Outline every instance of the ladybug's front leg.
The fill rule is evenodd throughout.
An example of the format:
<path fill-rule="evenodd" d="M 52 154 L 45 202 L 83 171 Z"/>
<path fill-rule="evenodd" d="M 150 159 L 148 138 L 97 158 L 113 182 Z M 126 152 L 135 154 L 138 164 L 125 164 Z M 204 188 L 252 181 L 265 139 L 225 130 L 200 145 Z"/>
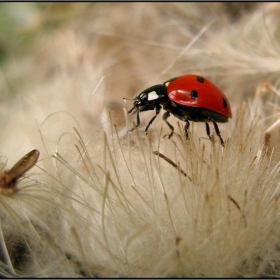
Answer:
<path fill-rule="evenodd" d="M 151 105 L 145 105 L 143 106 L 139 107 L 141 108 L 137 108 L 136 126 L 134 127 L 138 127 L 140 124 L 140 112 L 151 110 L 153 110 L 155 107 Z M 135 107 L 134 107 L 127 113 L 131 113 Z M 133 128 L 128 131 L 131 132 L 135 129 Z M 135 113 L 135 112 L 136 111 L 132 112 Z"/>
<path fill-rule="evenodd" d="M 161 106 L 160 105 L 156 105 L 156 114 L 149 122 L 145 129 L 145 133 L 147 134 L 148 133 L 148 129 L 149 127 L 155 119 L 160 112 L 161 108 Z"/>
<path fill-rule="evenodd" d="M 139 110 L 137 110 L 136 124 L 135 128 L 136 126 L 137 128 L 140 124 L 140 121 Z M 128 131 L 131 132 L 135 129 L 133 128 Z M 130 111 L 131 113 L 131 110 Z"/>

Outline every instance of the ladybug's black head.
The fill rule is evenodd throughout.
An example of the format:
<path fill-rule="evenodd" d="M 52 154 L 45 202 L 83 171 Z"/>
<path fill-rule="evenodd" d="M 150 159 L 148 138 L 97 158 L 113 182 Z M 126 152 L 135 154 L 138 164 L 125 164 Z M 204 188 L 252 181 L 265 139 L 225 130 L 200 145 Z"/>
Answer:
<path fill-rule="evenodd" d="M 147 110 L 153 110 L 156 106 L 157 105 L 161 103 L 163 99 L 165 99 L 167 95 L 167 90 L 165 85 L 159 84 L 161 85 L 156 85 L 149 88 L 140 93 L 134 100 L 134 107 L 130 110 L 127 112 L 130 113 L 134 110 L 134 114 L 139 108 L 142 112 L 141 107 L 146 107 L 142 109 Z"/>

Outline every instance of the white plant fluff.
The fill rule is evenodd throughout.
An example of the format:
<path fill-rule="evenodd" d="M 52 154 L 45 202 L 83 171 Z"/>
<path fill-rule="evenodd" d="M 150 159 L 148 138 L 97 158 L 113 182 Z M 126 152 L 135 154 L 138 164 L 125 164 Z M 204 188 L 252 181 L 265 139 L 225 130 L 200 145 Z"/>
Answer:
<path fill-rule="evenodd" d="M 25 29 L 34 35 L 31 50 L 14 54 L 1 69 L 1 138 L 0 213 L 1 275 L 7 277 L 266 277 L 279 277 L 280 198 L 279 183 L 279 81 L 279 53 L 280 7 L 277 3 L 242 5 L 218 3 L 128 3 L 60 4 L 69 9 L 63 15 L 55 4 L 34 5 L 23 3 L 29 14 Z M 222 148 L 211 126 L 212 140 L 207 139 L 204 123 L 190 123 L 190 140 L 185 139 L 182 121 L 170 117 L 176 131 L 171 139 L 162 137 L 170 131 L 159 115 L 145 135 L 144 128 L 155 112 L 141 112 L 141 126 L 129 133 L 136 121 L 135 115 L 126 115 L 133 102 L 122 98 L 133 99 L 140 92 L 151 85 L 161 83 L 173 77 L 189 73 L 200 74 L 208 78 L 223 90 L 230 100 L 233 116 L 228 123 L 218 124 L 226 146 Z M 44 28 L 57 20 L 58 24 L 49 34 Z M 16 13 L 16 8 L 12 4 L 5 9 Z M 71 14 L 70 19 L 61 16 Z"/>

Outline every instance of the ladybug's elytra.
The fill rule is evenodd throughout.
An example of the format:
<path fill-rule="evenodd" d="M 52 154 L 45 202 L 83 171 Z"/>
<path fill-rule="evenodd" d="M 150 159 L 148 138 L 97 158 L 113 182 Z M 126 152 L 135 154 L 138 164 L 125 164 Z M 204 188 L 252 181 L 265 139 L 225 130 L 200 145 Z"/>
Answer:
<path fill-rule="evenodd" d="M 150 87 L 139 94 L 134 100 L 134 107 L 128 111 L 128 113 L 137 112 L 137 121 L 136 128 L 140 123 L 139 113 L 143 111 L 156 110 L 156 114 L 149 122 L 145 129 L 146 134 L 149 127 L 160 112 L 162 106 L 165 111 L 163 118 L 171 130 L 169 138 L 173 135 L 174 127 L 166 119 L 172 114 L 179 119 L 185 122 L 185 135 L 188 140 L 188 135 L 189 121 L 200 122 L 205 122 L 207 134 L 211 140 L 210 129 L 208 122 L 212 122 L 222 145 L 224 148 L 224 142 L 220 134 L 217 122 L 223 123 L 228 121 L 232 116 L 230 104 L 226 96 L 219 88 L 206 78 L 196 75 L 190 74 L 192 75 L 185 75 L 170 79 L 164 83 Z"/>

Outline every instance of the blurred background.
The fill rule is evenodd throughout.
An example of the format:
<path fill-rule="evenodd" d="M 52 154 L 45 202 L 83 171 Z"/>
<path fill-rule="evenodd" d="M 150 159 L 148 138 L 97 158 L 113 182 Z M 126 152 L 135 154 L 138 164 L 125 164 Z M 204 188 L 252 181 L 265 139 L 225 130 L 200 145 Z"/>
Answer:
<path fill-rule="evenodd" d="M 275 3 L 245 2 L 193 3 L 106 3 L 0 3 L 0 56 L 1 78 L 0 86 L 2 103 L 11 97 L 35 86 L 43 87 L 53 82 L 55 78 L 62 73 L 82 83 L 87 90 L 92 91 L 101 78 L 105 76 L 106 94 L 106 105 L 112 112 L 114 118 L 121 126 L 124 122 L 122 97 L 133 98 L 146 87 L 162 82 L 175 76 L 190 73 L 198 73 L 209 78 L 224 91 L 234 105 L 254 94 L 257 84 L 263 81 L 279 84 L 278 73 L 280 64 L 274 63 L 279 60 L 279 5 Z M 37 88 L 37 94 L 42 94 Z"/>
<path fill-rule="evenodd" d="M 200 274 L 200 262 L 206 251 L 201 244 L 209 242 L 210 252 L 222 251 L 220 262 L 231 260 L 228 266 L 233 272 L 249 263 L 258 268 L 261 253 L 265 252 L 264 262 L 269 262 L 269 268 L 273 267 L 273 253 L 278 259 L 279 251 L 266 236 L 274 236 L 274 231 L 267 225 L 278 225 L 274 200 L 270 201 L 271 208 L 267 208 L 265 184 L 273 191 L 277 190 L 278 158 L 268 159 L 269 167 L 262 165 L 262 145 L 266 128 L 279 120 L 280 52 L 280 3 L 254 2 L 190 2 L 88 3 L 0 3 L 0 143 L 1 161 L 4 157 L 8 169 L 34 147 L 40 151 L 40 159 L 34 168 L 37 178 L 27 175 L 22 181 L 28 187 L 20 187 L 14 196 L 1 198 L 5 202 L 3 230 L 14 267 L 25 275 L 61 276 L 68 271 L 68 261 L 82 268 L 92 263 L 97 274 L 107 266 L 110 273 L 101 275 L 116 277 L 134 275 L 127 271 L 131 268 L 154 271 L 153 263 L 158 261 L 164 269 L 170 269 L 170 275 L 188 275 L 200 277 L 219 276 L 218 262 L 210 256 L 204 264 L 210 274 Z M 228 227 L 223 228 L 230 239 L 216 238 L 216 234 L 225 232 L 214 229 L 214 239 L 220 242 L 213 246 L 207 230 L 202 237 L 196 232 L 190 237 L 189 228 L 181 226 L 188 204 L 175 204 L 179 219 L 174 222 L 183 232 L 181 237 L 188 241 L 185 256 L 193 249 L 195 266 L 190 265 L 190 274 L 181 274 L 176 265 L 181 266 L 177 245 L 181 242 L 180 235 L 175 235 L 169 222 L 170 210 L 162 221 L 162 227 L 158 227 L 158 209 L 168 209 L 163 198 L 165 194 L 182 198 L 178 188 L 170 187 L 179 172 L 168 164 L 161 175 L 166 177 L 166 191 L 159 182 L 148 188 L 148 170 L 155 173 L 153 179 L 159 177 L 154 162 L 141 159 L 151 151 L 143 128 L 154 112 L 141 112 L 140 138 L 128 144 L 125 109 L 131 109 L 133 99 L 124 102 L 123 98 L 132 99 L 144 89 L 174 77 L 193 72 L 206 77 L 216 84 L 230 99 L 233 117 L 228 123 L 218 125 L 225 140 L 235 135 L 229 150 L 219 153 L 205 136 L 205 126 L 202 122 L 191 126 L 194 142 L 199 148 L 205 143 L 210 152 L 209 158 L 219 164 L 222 157 L 224 170 L 236 170 L 236 175 L 229 176 L 227 171 L 220 173 L 221 187 L 230 185 L 235 198 L 245 207 L 247 194 L 243 184 L 247 184 L 257 202 L 261 201 L 269 220 L 255 218 L 242 243 L 236 237 L 237 232 L 243 234 L 244 224 L 241 218 L 241 230 L 233 224 L 234 232 Z M 106 232 L 100 221 L 105 216 L 101 209 L 105 200 L 109 173 L 113 177 L 117 169 L 125 187 L 118 205 L 119 215 L 112 206 L 108 221 L 110 228 Z M 191 146 L 192 157 L 186 156 L 181 166 L 196 177 L 198 162 L 204 164 L 200 157 L 201 148 L 196 150 Z M 206 221 L 212 214 L 203 204 L 208 198 L 195 185 L 193 189 L 202 204 L 186 195 L 194 204 L 193 208 Z M 162 140 L 161 148 L 175 161 L 185 152 L 185 146 L 178 152 L 174 142 Z M 215 187 L 217 169 L 206 161 L 203 174 L 205 186 L 211 178 Z M 123 146 L 117 146 L 114 132 L 106 134 L 113 144 L 107 150 L 104 133 L 112 127 L 110 119 L 117 127 Z M 159 116 L 154 122 L 149 136 L 159 135 L 161 128 L 169 132 Z M 263 143 L 278 155 L 280 131 L 277 126 L 274 146 Z M 145 223 L 154 226 L 159 238 L 140 227 Z M 110 170 L 111 159 L 106 162 L 110 149 L 118 165 Z M 150 201 L 160 208 L 152 209 L 152 214 L 144 214 Z M 224 208 L 216 207 L 219 219 L 229 205 L 220 203 Z M 66 268 L 62 271 L 60 263 L 52 260 L 59 255 Z M 29 248 L 29 242 L 35 244 L 28 255 L 20 248 Z M 10 212 L 21 221 L 12 225 Z M 123 161 L 122 148 L 129 156 L 129 161 Z M 4 273 L 9 265 L 6 260 L 1 263 Z M 28 264 L 33 253 L 35 259 L 33 268 Z M 232 252 L 219 244 L 228 245 L 231 239 Z M 136 246 L 124 253 L 124 247 L 132 244 Z M 173 263 L 161 257 L 165 254 L 172 257 Z M 240 122 L 236 111 L 246 102 L 240 114 Z M 66 159 L 60 164 L 56 151 Z M 258 228 L 268 229 L 266 234 L 259 234 Z M 235 241 L 245 257 L 241 260 Z M 136 115 L 128 115 L 130 126 Z M 138 142 L 145 148 L 141 157 Z M 243 163 L 247 164 L 248 175 L 244 174 Z M 170 122 L 175 126 L 178 119 L 171 117 Z M 82 247 L 87 251 L 88 260 L 84 257 Z M 130 163 L 134 178 L 130 181 Z M 81 269 L 76 276 L 87 275 Z M 137 184 L 137 194 L 130 187 Z M 107 243 L 106 234 L 110 237 L 111 247 Z M 203 137 L 196 136 L 201 127 Z M 93 184 L 93 173 L 99 184 Z M 86 166 L 87 160 L 92 160 L 90 167 Z M 12 240 L 21 237 L 22 243 Z M 116 261 L 121 260 L 123 271 Z M 160 140 L 154 139 L 158 149 Z M 88 158 L 81 156 L 86 150 Z M 161 201 L 155 194 L 158 190 Z M 261 186 L 259 177 L 265 182 Z M 232 277 L 233 273 L 222 275 Z M 249 156 L 243 152 L 247 148 Z M 104 160 L 104 170 L 100 169 Z M 244 250 L 242 244 L 249 245 Z M 131 224 L 134 230 L 131 237 Z"/>

